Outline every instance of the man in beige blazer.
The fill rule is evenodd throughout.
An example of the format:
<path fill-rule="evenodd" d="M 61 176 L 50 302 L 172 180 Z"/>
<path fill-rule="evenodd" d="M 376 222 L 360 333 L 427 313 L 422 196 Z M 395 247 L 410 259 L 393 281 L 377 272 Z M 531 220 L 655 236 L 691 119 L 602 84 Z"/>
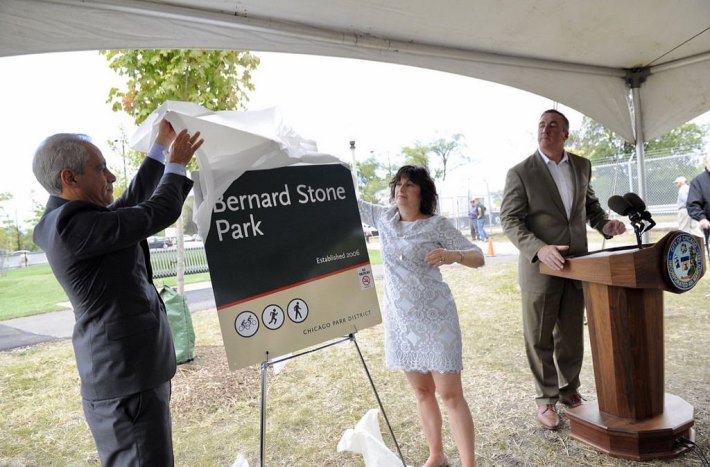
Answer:
<path fill-rule="evenodd" d="M 565 152 L 564 145 L 569 135 L 569 122 L 563 114 L 555 110 L 547 110 L 541 115 L 538 126 L 538 151 L 508 171 L 501 211 L 502 226 L 506 234 L 519 250 L 519 281 L 522 297 L 523 323 L 527 358 L 537 386 L 538 421 L 544 428 L 556 430 L 560 423 L 556 408 L 557 400 L 569 407 L 576 407 L 583 402 L 578 392 L 579 378 L 583 357 L 583 318 L 584 308 L 582 288 L 580 282 L 541 274 L 539 270 L 539 261 L 556 270 L 562 270 L 566 257 L 588 252 L 586 222 L 607 238 L 625 232 L 625 224 L 616 220 L 608 220 L 590 184 L 592 175 L 590 160 Z"/>

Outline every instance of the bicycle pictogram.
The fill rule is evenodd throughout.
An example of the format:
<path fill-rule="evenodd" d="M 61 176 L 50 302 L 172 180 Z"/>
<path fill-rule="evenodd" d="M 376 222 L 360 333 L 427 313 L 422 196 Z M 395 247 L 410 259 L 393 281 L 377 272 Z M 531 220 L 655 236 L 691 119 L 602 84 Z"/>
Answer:
<path fill-rule="evenodd" d="M 245 337 L 250 337 L 254 335 L 258 330 L 259 326 L 259 322 L 257 316 L 253 312 L 249 311 L 244 311 L 239 314 L 235 320 L 234 326 L 236 331 L 240 336 Z"/>

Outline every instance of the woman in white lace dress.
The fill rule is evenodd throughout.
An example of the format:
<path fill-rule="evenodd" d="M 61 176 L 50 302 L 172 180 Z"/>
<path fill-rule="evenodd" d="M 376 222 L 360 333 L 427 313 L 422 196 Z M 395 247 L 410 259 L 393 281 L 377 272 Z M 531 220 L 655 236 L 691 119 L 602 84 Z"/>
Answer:
<path fill-rule="evenodd" d="M 388 368 L 403 370 L 415 394 L 419 416 L 430 453 L 424 467 L 435 467 L 448 465 L 443 449 L 441 412 L 435 394 L 439 393 L 447 409 L 450 426 L 460 457 L 462 466 L 474 466 L 474 426 L 468 405 L 464 397 L 461 380 L 462 362 L 461 336 L 456 305 L 449 287 L 443 280 L 439 267 L 455 263 L 470 267 L 480 267 L 485 263 L 482 251 L 466 239 L 447 219 L 435 214 L 437 203 L 436 187 L 427 170 L 421 167 L 403 166 L 389 183 L 393 206 L 386 207 L 359 201 L 361 220 L 379 230 L 384 267 L 385 299 L 384 314 L 386 363 Z"/>

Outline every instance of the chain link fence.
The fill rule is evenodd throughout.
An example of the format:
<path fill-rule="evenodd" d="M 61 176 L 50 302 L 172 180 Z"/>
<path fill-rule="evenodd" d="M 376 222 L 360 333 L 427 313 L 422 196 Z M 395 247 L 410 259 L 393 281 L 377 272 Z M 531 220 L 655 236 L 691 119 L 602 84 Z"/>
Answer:
<path fill-rule="evenodd" d="M 705 152 L 692 152 L 685 154 L 675 155 L 647 154 L 645 159 L 646 191 L 645 202 L 650 214 L 669 214 L 677 212 L 676 203 L 678 191 L 673 181 L 680 176 L 686 177 L 688 182 L 704 170 L 704 162 Z M 635 155 L 617 161 L 597 163 L 593 166 L 593 179 L 592 184 L 599 199 L 604 207 L 609 197 L 613 195 L 622 195 L 629 192 L 638 193 L 638 163 Z"/>
<path fill-rule="evenodd" d="M 675 215 L 677 211 L 676 203 L 678 192 L 673 180 L 682 175 L 689 181 L 704 170 L 704 159 L 707 154 L 699 150 L 680 154 L 658 153 L 648 152 L 645 156 L 646 188 L 645 202 L 650 213 L 654 215 Z M 593 163 L 592 185 L 602 206 L 607 210 L 607 200 L 613 195 L 622 195 L 629 192 L 638 193 L 638 164 L 635 155 L 618 156 L 604 161 L 597 161 Z M 468 196 L 460 195 L 440 198 L 440 213 L 451 220 L 457 228 L 463 231 L 469 229 L 468 211 L 470 200 Z M 499 208 L 502 197 L 502 191 L 470 196 L 480 198 L 487 208 L 487 229 L 500 231 L 500 217 Z"/>

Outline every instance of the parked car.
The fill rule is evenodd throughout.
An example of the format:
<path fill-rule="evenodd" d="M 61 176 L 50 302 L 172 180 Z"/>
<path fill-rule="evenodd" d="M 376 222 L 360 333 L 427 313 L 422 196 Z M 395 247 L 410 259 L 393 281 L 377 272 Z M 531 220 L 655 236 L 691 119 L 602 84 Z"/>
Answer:
<path fill-rule="evenodd" d="M 364 223 L 362 223 L 362 226 L 365 237 L 369 239 L 369 238 L 374 236 L 378 236 L 378 232 L 375 228 Z"/>
<path fill-rule="evenodd" d="M 147 241 L 148 243 L 149 249 L 162 249 L 167 247 L 170 246 L 164 237 L 154 236 L 150 236 L 152 237 L 148 237 Z"/>

